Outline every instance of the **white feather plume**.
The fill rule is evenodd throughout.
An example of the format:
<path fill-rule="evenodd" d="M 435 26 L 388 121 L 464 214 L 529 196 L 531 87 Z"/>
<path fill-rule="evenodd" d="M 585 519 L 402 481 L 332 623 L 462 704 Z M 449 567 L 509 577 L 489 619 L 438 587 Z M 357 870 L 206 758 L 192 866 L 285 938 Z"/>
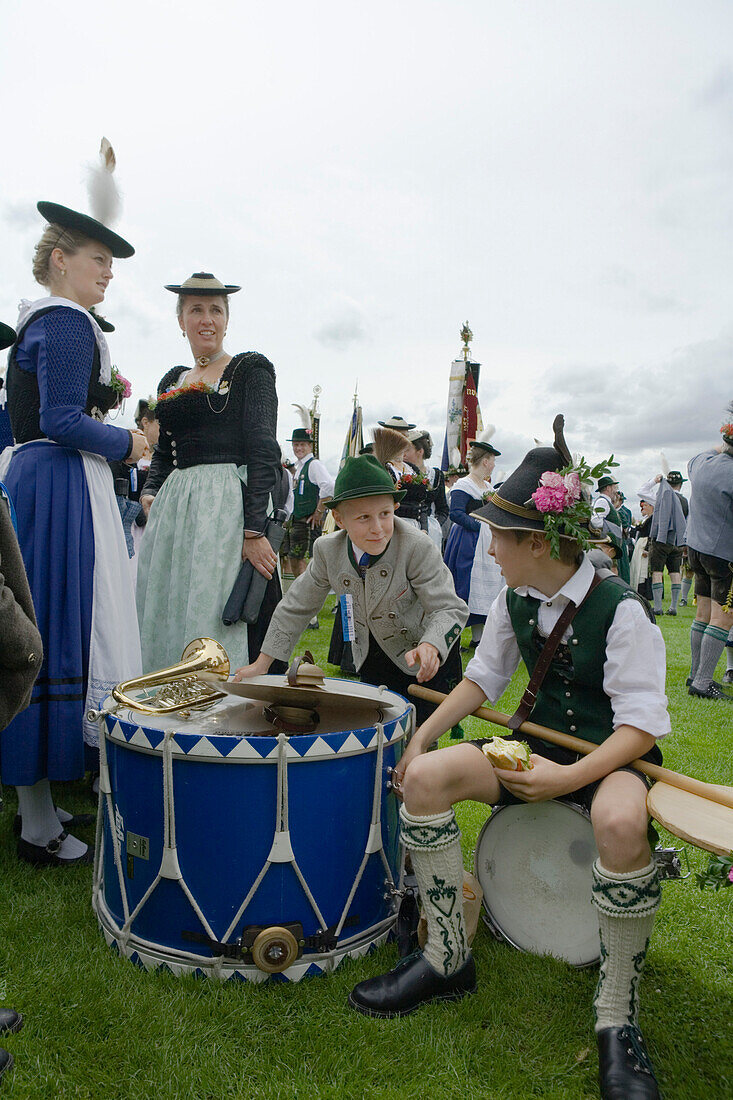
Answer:
<path fill-rule="evenodd" d="M 460 468 L 461 462 L 461 458 L 460 451 L 458 447 L 454 447 L 451 453 L 451 463 L 455 469 Z"/>
<path fill-rule="evenodd" d="M 116 161 L 115 153 L 109 141 L 103 136 L 99 152 L 99 163 L 88 167 L 87 185 L 91 215 L 98 221 L 107 226 L 112 226 L 118 221 L 121 211 L 121 197 L 114 176 Z"/>
<path fill-rule="evenodd" d="M 669 476 L 670 469 L 668 461 L 664 453 L 660 451 L 661 470 L 665 478 Z"/>
<path fill-rule="evenodd" d="M 292 405 L 298 412 L 301 422 L 301 427 L 308 429 L 312 428 L 310 413 L 306 406 L 302 405 L 303 404 L 292 403 Z"/>

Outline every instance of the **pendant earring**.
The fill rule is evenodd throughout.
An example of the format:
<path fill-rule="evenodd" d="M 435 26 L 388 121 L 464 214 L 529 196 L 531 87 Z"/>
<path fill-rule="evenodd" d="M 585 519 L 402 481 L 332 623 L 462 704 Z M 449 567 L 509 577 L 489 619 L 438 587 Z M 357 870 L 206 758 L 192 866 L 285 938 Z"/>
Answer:
<path fill-rule="evenodd" d="M 184 331 L 181 332 L 182 336 L 185 340 L 186 336 L 186 335 Z"/>

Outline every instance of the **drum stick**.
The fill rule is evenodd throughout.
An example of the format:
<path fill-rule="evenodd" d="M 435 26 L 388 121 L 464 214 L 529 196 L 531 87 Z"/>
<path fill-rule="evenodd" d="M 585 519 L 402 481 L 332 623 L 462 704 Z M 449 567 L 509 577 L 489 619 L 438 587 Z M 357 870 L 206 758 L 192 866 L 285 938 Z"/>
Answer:
<path fill-rule="evenodd" d="M 733 788 L 704 782 L 638 758 L 630 765 L 650 777 L 727 807 L 733 809 Z M 525 733 L 542 739 L 559 746 L 584 755 L 589 754 L 600 746 L 526 720 L 515 733 Z M 471 713 L 474 717 L 508 728 L 509 717 L 484 705 Z M 412 684 L 408 689 L 408 693 L 435 703 L 439 703 L 446 699 L 448 695 Z"/>

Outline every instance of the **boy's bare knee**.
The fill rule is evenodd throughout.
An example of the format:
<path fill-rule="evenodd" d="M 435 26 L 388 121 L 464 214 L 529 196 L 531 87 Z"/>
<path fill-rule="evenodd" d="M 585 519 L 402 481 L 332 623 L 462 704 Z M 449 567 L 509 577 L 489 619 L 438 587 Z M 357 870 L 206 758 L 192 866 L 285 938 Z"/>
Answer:
<path fill-rule="evenodd" d="M 597 844 L 602 864 L 610 870 L 618 871 L 636 869 L 647 864 L 650 856 L 647 832 L 648 819 L 645 811 L 636 805 L 604 803 L 598 805 L 594 804 L 592 812 L 592 821 Z"/>
<path fill-rule="evenodd" d="M 442 792 L 441 770 L 435 766 L 437 752 L 416 757 L 410 764 L 405 774 L 403 786 L 404 799 L 408 809 L 415 805 L 422 807 L 439 799 Z"/>

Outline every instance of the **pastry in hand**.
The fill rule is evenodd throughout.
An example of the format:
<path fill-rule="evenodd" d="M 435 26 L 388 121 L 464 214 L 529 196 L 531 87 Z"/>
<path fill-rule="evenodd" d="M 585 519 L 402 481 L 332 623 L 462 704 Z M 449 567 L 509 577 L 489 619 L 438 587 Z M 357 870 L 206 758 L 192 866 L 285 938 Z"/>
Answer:
<path fill-rule="evenodd" d="M 526 742 L 506 739 L 495 735 L 489 742 L 484 743 L 481 747 L 484 754 L 492 765 L 499 769 L 517 771 L 523 771 L 530 770 L 533 766 L 530 760 L 531 751 L 529 746 Z"/>

